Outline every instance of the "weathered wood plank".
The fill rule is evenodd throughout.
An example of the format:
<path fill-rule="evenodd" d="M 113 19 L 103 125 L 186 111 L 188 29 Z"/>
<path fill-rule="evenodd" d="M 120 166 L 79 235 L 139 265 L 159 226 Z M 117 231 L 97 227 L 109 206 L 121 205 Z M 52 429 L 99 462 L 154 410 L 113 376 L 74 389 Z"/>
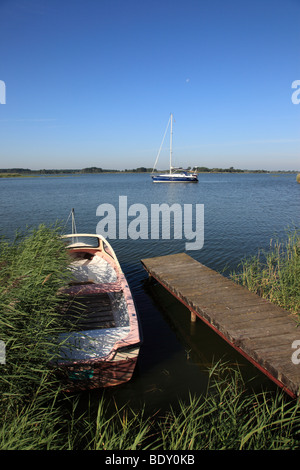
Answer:
<path fill-rule="evenodd" d="M 300 365 L 292 363 L 292 355 L 294 351 L 292 347 L 293 341 L 300 340 L 300 332 L 297 328 L 294 316 L 283 309 L 267 301 L 200 263 L 184 253 L 140 260 L 148 273 L 158 281 L 193 312 L 210 326 L 228 342 L 293 397 L 299 397 L 300 383 Z"/>
<path fill-rule="evenodd" d="M 104 294 L 79 296 L 76 296 L 74 300 L 66 305 L 66 309 L 63 311 L 64 317 L 67 321 L 71 323 L 76 331 L 108 328 L 111 328 L 116 326 L 112 310 L 111 302 L 109 297 L 105 292 Z"/>

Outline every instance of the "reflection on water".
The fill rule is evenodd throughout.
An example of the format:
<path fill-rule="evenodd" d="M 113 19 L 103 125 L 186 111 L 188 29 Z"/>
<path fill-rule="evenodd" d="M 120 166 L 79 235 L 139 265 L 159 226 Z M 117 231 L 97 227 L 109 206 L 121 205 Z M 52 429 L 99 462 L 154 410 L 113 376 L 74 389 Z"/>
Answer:
<path fill-rule="evenodd" d="M 104 397 L 113 398 L 119 405 L 129 403 L 135 409 L 139 409 L 145 404 L 146 413 L 150 415 L 157 409 L 164 411 L 168 409 L 170 404 L 176 407 L 178 403 L 178 398 L 187 402 L 190 394 L 200 395 L 206 392 L 209 382 L 209 369 L 219 361 L 223 361 L 230 368 L 239 369 L 245 382 L 249 389 L 258 392 L 262 390 L 275 390 L 276 386 L 263 374 L 258 370 L 199 319 L 195 322 L 191 322 L 189 311 L 169 293 L 157 283 L 144 280 L 144 295 L 140 298 L 136 296 L 139 305 L 139 300 L 145 299 L 145 294 L 150 297 L 150 302 L 143 305 L 141 318 L 144 335 L 144 343 L 141 349 L 137 370 L 131 383 L 122 386 L 114 390 L 110 389 L 104 391 Z M 102 392 L 93 392 L 95 397 L 102 396 Z"/>
<path fill-rule="evenodd" d="M 96 215 L 97 206 L 104 203 L 114 204 L 118 216 L 119 196 L 127 196 L 128 205 L 142 203 L 150 210 L 152 204 L 204 204 L 204 246 L 201 250 L 189 251 L 189 255 L 211 268 L 226 274 L 237 267 L 243 257 L 257 254 L 258 250 L 268 248 L 270 239 L 276 236 L 283 237 L 287 228 L 299 224 L 300 206 L 300 185 L 296 183 L 296 175 L 283 175 L 275 178 L 267 174 L 200 174 L 198 185 L 180 184 L 153 184 L 148 174 L 102 174 L 57 178 L 53 177 L 1 179 L 0 192 L 0 202 L 1 230 L 3 235 L 12 238 L 17 228 L 44 223 L 53 223 L 59 219 L 63 226 L 73 206 L 75 210 L 77 230 L 87 233 L 94 233 L 99 219 Z M 132 381 L 115 389 L 105 391 L 105 395 L 124 402 L 130 401 L 138 406 L 145 402 L 150 410 L 165 407 L 180 397 L 187 400 L 189 392 L 202 393 L 207 388 L 207 367 L 222 358 L 232 364 L 239 364 L 246 378 L 257 376 L 255 386 L 262 384 L 271 388 L 274 386 L 211 330 L 199 320 L 195 324 L 191 324 L 188 311 L 159 286 L 148 286 L 147 275 L 140 263 L 141 258 L 171 254 L 185 251 L 185 240 L 173 240 L 171 235 L 171 240 L 110 240 L 115 250 L 130 285 L 139 314 L 143 332 L 143 342 L 137 368 Z M 99 392 L 94 392 L 94 396 L 99 396 Z"/>

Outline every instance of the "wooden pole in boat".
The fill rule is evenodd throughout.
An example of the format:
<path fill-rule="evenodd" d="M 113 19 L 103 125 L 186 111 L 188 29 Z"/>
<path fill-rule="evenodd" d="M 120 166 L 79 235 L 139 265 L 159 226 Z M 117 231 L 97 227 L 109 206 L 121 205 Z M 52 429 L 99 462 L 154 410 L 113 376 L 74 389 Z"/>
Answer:
<path fill-rule="evenodd" d="M 75 234 L 76 233 L 75 218 L 75 212 L 73 207 L 71 213 L 72 211 L 72 234 Z"/>

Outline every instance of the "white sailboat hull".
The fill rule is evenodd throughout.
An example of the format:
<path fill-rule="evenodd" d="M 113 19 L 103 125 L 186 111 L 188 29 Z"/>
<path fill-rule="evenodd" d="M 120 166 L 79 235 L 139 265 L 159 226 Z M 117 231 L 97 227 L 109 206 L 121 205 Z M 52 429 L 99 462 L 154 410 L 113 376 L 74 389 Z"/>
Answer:
<path fill-rule="evenodd" d="M 196 183 L 198 182 L 198 178 L 196 174 L 192 174 L 190 175 L 182 173 L 174 174 L 176 173 L 172 174 L 168 174 L 170 175 L 165 174 L 154 176 L 152 176 L 152 181 L 155 183 L 171 183 L 169 182 L 178 183 L 187 182 Z"/>

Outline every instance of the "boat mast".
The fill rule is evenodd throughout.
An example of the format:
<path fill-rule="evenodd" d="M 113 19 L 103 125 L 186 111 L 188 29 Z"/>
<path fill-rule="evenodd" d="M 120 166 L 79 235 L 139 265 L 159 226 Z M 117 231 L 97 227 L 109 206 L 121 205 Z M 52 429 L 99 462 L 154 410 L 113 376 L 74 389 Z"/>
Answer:
<path fill-rule="evenodd" d="M 73 207 L 71 212 L 72 216 L 72 234 L 76 234 L 77 230 L 76 229 L 75 216 L 75 212 Z"/>
<path fill-rule="evenodd" d="M 172 171 L 172 135 L 173 133 L 172 128 L 172 124 L 173 116 L 171 112 L 171 118 L 170 135 L 170 175 Z"/>

